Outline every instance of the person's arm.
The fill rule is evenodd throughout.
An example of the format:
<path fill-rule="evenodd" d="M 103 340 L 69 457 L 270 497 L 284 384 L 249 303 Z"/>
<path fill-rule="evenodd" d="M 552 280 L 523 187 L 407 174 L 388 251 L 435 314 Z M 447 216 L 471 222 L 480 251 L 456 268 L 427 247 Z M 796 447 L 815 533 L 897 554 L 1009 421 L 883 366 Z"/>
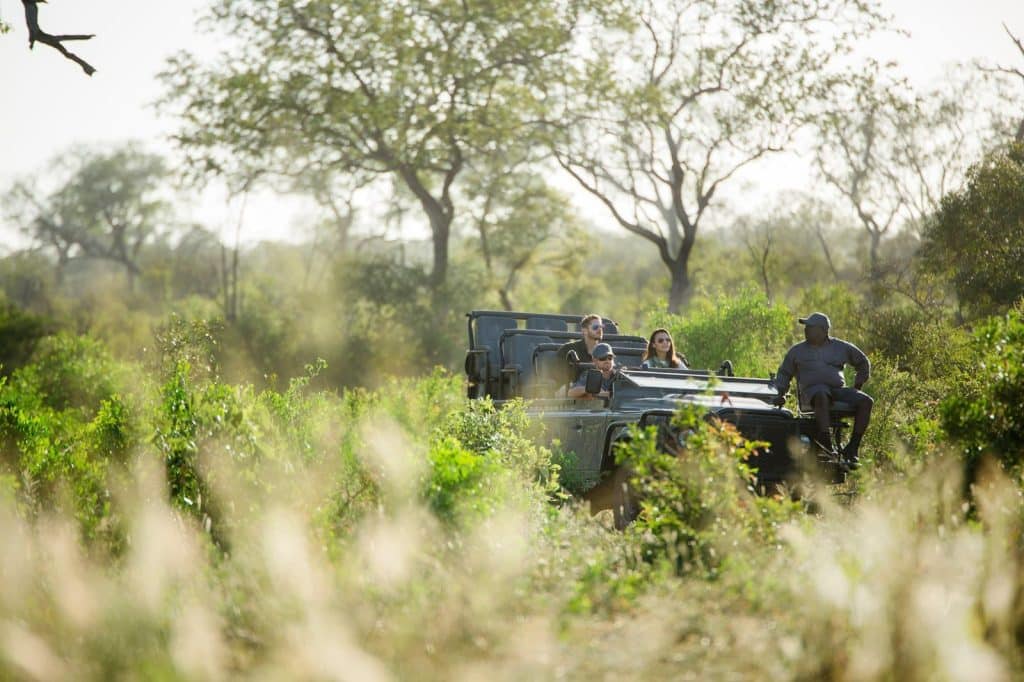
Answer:
<path fill-rule="evenodd" d="M 586 388 L 582 385 L 576 384 L 570 388 L 567 394 L 567 398 L 577 399 L 591 397 L 586 392 Z"/>
<path fill-rule="evenodd" d="M 567 397 L 574 399 L 588 399 L 593 397 L 592 395 L 586 392 L 586 371 L 572 384 L 567 393 Z"/>
<path fill-rule="evenodd" d="M 865 353 L 851 343 L 847 343 L 848 357 L 849 364 L 855 368 L 856 372 L 854 380 L 854 388 L 860 390 L 870 377 L 870 362 Z"/>
<path fill-rule="evenodd" d="M 789 349 L 786 354 L 776 373 L 773 384 L 779 395 L 785 395 L 789 388 L 792 379 L 795 374 L 795 355 L 794 348 Z"/>

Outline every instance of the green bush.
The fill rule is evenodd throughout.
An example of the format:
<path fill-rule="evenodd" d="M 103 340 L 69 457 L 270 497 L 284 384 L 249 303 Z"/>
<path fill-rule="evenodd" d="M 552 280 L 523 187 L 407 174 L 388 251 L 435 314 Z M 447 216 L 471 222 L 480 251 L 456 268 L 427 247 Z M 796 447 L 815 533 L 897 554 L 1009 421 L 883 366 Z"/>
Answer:
<path fill-rule="evenodd" d="M 42 338 L 50 333 L 54 325 L 52 321 L 26 312 L 9 303 L 0 302 L 0 374 L 7 375 L 27 362 Z"/>
<path fill-rule="evenodd" d="M 778 522 L 790 518 L 800 507 L 782 500 L 755 496 L 753 488 L 754 472 L 746 462 L 759 444 L 745 441 L 730 424 L 708 422 L 699 408 L 684 405 L 673 418 L 672 425 L 679 433 L 686 434 L 685 443 L 676 453 L 659 447 L 658 428 L 632 429 L 632 438 L 618 447 L 616 462 L 631 469 L 631 480 L 640 505 L 640 515 L 628 531 L 642 547 L 644 557 L 655 564 L 665 563 L 678 574 L 693 574 L 715 577 L 728 557 L 749 550 L 752 544 L 773 543 Z"/>
<path fill-rule="evenodd" d="M 1003 317 L 990 318 L 979 325 L 974 334 L 974 344 L 981 358 L 976 368 L 977 380 L 975 384 L 963 386 L 943 400 L 941 407 L 941 419 L 944 430 L 962 446 L 969 471 L 973 472 L 982 455 L 990 455 L 1007 467 L 1018 468 L 1024 463 L 1024 334 L 1024 307 L 1018 306 Z"/>
<path fill-rule="evenodd" d="M 88 419 L 96 414 L 104 401 L 112 397 L 126 381 L 123 366 L 113 360 L 102 343 L 87 337 L 62 333 L 44 339 L 33 354 L 31 363 L 17 373 L 19 382 L 33 386 L 45 404 L 59 411 L 75 409 Z"/>
<path fill-rule="evenodd" d="M 98 436 L 74 405 L 61 411 L 47 404 L 47 396 L 40 393 L 37 384 L 23 381 L 20 375 L 33 366 L 29 365 L 18 371 L 10 382 L 0 378 L 0 437 L 3 443 L 3 473 L 17 477 L 21 482 L 17 489 L 18 500 L 25 510 L 33 516 L 45 511 L 69 509 L 79 523 L 84 537 L 91 540 L 98 536 L 103 521 L 109 510 L 109 495 L 106 489 L 106 479 L 109 456 L 103 438 Z M 98 415 L 97 422 L 107 419 Z"/>
<path fill-rule="evenodd" d="M 703 302 L 684 316 L 660 312 L 650 314 L 647 323 L 650 330 L 660 327 L 668 329 L 673 336 L 677 351 L 687 357 L 691 367 L 717 369 L 723 360 L 731 360 L 737 374 L 744 376 L 767 376 L 777 368 L 787 347 L 794 341 L 792 337 L 795 316 L 782 305 L 771 305 L 762 293 L 749 289 L 732 296 L 723 296 L 711 302 Z"/>
<path fill-rule="evenodd" d="M 849 287 L 837 284 L 830 286 L 814 285 L 803 291 L 795 318 L 817 311 L 827 314 L 832 322 L 832 335 L 848 340 L 859 346 L 870 332 L 865 320 L 863 307 L 864 303 Z"/>
<path fill-rule="evenodd" d="M 522 401 L 512 402 L 497 410 L 490 400 L 468 401 L 458 409 L 452 410 L 435 432 L 428 455 L 427 499 L 432 508 L 443 518 L 453 521 L 457 507 L 474 516 L 484 515 L 528 499 L 559 498 L 559 468 L 553 464 L 550 452 L 531 441 L 527 435 L 532 429 Z"/>
<path fill-rule="evenodd" d="M 457 512 L 483 513 L 493 491 L 486 488 L 484 483 L 493 483 L 493 479 L 498 473 L 498 462 L 486 455 L 482 456 L 467 449 L 454 437 L 449 436 L 436 440 L 428 451 L 429 474 L 426 483 L 425 496 L 432 510 L 444 520 L 455 521 Z"/>

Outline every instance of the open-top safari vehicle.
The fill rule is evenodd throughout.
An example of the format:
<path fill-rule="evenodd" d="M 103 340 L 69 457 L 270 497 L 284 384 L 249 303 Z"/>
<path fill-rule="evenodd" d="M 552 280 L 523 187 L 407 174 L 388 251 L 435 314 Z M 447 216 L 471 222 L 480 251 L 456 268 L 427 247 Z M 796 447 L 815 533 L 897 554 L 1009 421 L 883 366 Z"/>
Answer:
<path fill-rule="evenodd" d="M 690 369 L 641 369 L 641 357 L 648 341 L 644 337 L 621 334 L 616 323 L 606 318 L 603 341 L 612 345 L 618 368 L 609 398 L 572 399 L 558 396 L 567 376 L 589 371 L 587 393 L 596 394 L 601 386 L 601 374 L 586 362 L 567 369 L 565 357 L 557 352 L 564 343 L 581 338 L 578 315 L 491 311 L 468 312 L 469 349 L 465 361 L 469 398 L 489 397 L 497 404 L 516 398 L 527 399 L 527 410 L 539 418 L 548 442 L 560 441 L 563 451 L 575 453 L 572 471 L 567 472 L 581 493 L 597 487 L 615 469 L 614 448 L 617 442 L 628 437 L 630 424 L 655 424 L 666 431 L 672 429 L 671 417 L 682 404 L 697 405 L 708 417 L 732 423 L 745 438 L 767 443 L 749 464 L 756 468 L 758 489 L 767 490 L 794 479 L 800 472 L 797 461 L 814 452 L 810 443 L 817 426 L 812 415 L 774 406 L 770 401 L 778 395 L 769 378 L 731 377 L 731 366 L 725 362 L 719 372 Z M 819 453 L 812 457 L 830 482 L 841 482 L 847 472 L 841 463 Z M 843 410 L 835 410 L 834 429 L 845 428 Z M 680 434 L 665 433 L 666 442 L 679 442 Z"/>

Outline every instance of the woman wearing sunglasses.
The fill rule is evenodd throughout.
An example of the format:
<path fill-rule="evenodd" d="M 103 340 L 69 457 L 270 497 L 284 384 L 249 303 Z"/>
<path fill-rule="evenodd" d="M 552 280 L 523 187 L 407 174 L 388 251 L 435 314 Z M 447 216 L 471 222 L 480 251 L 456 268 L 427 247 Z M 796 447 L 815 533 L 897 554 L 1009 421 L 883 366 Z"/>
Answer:
<path fill-rule="evenodd" d="M 673 340 L 669 332 L 663 328 L 658 328 L 650 336 L 647 348 L 643 354 L 641 368 L 688 368 L 685 358 L 676 353 Z"/>

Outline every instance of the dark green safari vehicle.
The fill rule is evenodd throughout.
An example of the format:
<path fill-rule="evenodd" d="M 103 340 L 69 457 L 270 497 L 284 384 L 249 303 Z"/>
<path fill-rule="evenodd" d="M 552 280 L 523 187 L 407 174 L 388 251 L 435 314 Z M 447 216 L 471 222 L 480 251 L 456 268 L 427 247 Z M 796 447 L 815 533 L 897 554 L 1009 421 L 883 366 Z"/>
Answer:
<path fill-rule="evenodd" d="M 587 362 L 571 368 L 557 350 L 564 344 L 581 338 L 578 315 L 491 311 L 474 311 L 467 314 L 469 346 L 465 362 L 469 398 L 489 397 L 497 404 L 520 397 L 527 400 L 527 411 L 539 419 L 547 442 L 560 441 L 563 451 L 573 453 L 572 470 L 565 472 L 581 493 L 590 491 L 609 478 L 615 468 L 613 449 L 618 441 L 627 437 L 630 424 L 656 424 L 668 430 L 671 416 L 682 404 L 698 405 L 707 415 L 733 424 L 747 439 L 768 442 L 768 446 L 758 451 L 751 465 L 756 467 L 759 489 L 769 489 L 798 475 L 795 459 L 808 453 L 815 428 L 813 417 L 773 406 L 770 402 L 777 394 L 769 379 L 716 375 L 708 370 L 680 369 L 644 369 L 640 366 L 647 339 L 621 333 L 616 322 L 605 318 L 604 342 L 612 345 L 618 368 L 609 398 L 572 399 L 558 396 L 568 376 L 593 369 Z M 820 461 L 832 483 L 841 481 L 846 472 L 838 465 Z M 598 374 L 591 383 L 596 393 L 601 381 Z"/>

